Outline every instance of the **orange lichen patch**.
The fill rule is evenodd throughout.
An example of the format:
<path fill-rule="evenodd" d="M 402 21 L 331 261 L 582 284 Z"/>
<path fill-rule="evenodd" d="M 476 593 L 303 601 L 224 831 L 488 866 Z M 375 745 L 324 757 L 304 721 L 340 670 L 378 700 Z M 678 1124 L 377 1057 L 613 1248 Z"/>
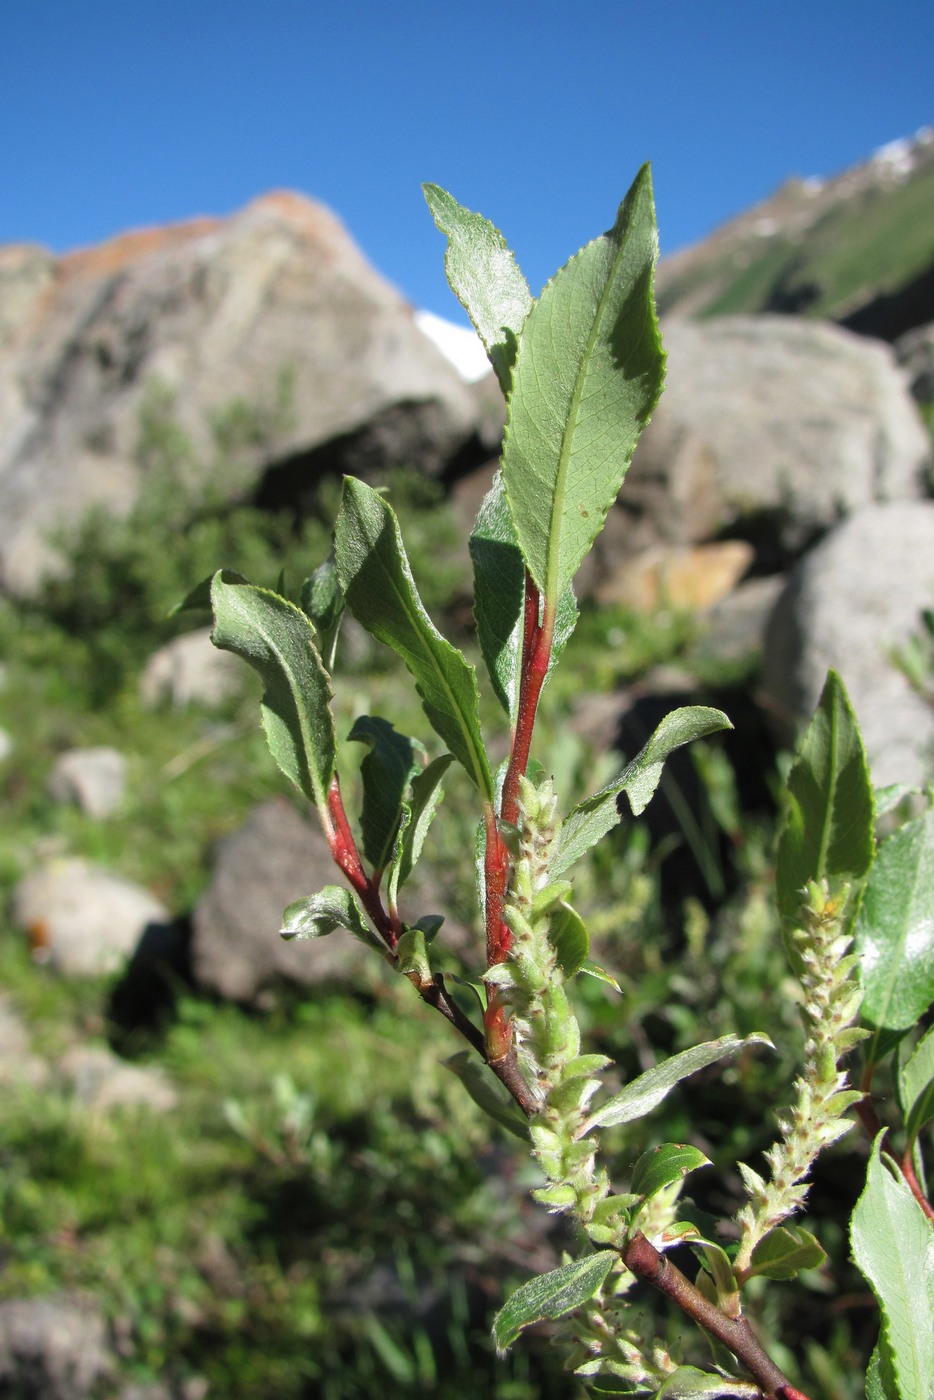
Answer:
<path fill-rule="evenodd" d="M 664 607 L 693 612 L 703 612 L 732 592 L 753 562 L 755 551 L 746 541 L 725 541 L 691 547 L 655 545 L 619 565 L 596 591 L 600 603 L 627 607 L 639 612 L 650 613 Z"/>
<path fill-rule="evenodd" d="M 338 218 L 329 208 L 295 191 L 279 189 L 260 196 L 248 205 L 244 213 L 270 214 L 299 232 L 310 241 L 320 246 L 343 245 L 348 239 L 343 225 Z"/>
<path fill-rule="evenodd" d="M 63 255 L 59 262 L 59 271 L 66 277 L 101 276 L 117 271 L 128 264 L 165 248 L 184 243 L 217 229 L 224 221 L 213 217 L 200 217 L 181 223 L 126 232 L 97 246 Z"/>
<path fill-rule="evenodd" d="M 51 955 L 51 933 L 46 920 L 37 918 L 28 923 L 26 929 L 33 961 L 40 964 L 48 962 Z"/>

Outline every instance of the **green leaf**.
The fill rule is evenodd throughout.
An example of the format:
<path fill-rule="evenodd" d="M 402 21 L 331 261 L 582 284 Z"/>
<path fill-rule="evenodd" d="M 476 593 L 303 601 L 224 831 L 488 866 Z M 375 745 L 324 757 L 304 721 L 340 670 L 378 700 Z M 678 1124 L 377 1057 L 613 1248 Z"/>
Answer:
<path fill-rule="evenodd" d="M 524 621 L 525 568 L 503 487 L 502 474 L 498 472 L 481 506 L 469 543 L 474 573 L 474 610 L 479 643 L 495 694 L 511 720 L 515 721 L 519 692 Z M 576 625 L 578 614 L 573 588 L 569 585 L 559 599 L 546 681 L 550 676 Z"/>
<path fill-rule="evenodd" d="M 417 593 L 394 513 L 375 491 L 352 478 L 345 478 L 341 506 L 335 529 L 336 567 L 349 607 L 365 628 L 399 655 L 415 679 L 428 719 L 488 802 L 493 800 L 493 785 L 479 726 L 479 701 L 475 671 L 460 653 L 435 629 Z"/>
<path fill-rule="evenodd" d="M 691 1366 L 680 1366 L 655 1393 L 655 1400 L 714 1400 L 718 1397 L 736 1397 L 747 1400 L 750 1394 L 749 1382 L 703 1371 Z"/>
<path fill-rule="evenodd" d="M 860 954 L 864 994 L 861 1015 L 871 1025 L 895 1031 L 913 1026 L 934 1000 L 934 810 L 902 826 L 881 844 L 872 874 L 867 883 L 855 930 L 856 944 Z"/>
<path fill-rule="evenodd" d="M 382 872 L 391 857 L 398 831 L 403 802 L 416 762 L 415 744 L 412 739 L 397 732 L 391 723 L 379 717 L 363 715 L 356 719 L 348 736 L 348 740 L 366 743 L 371 750 L 362 761 L 360 770 L 363 787 L 363 801 L 361 819 L 364 855 L 375 871 Z"/>
<path fill-rule="evenodd" d="M 873 1351 L 867 1371 L 865 1388 L 866 1400 L 901 1400 L 892 1370 L 892 1365 L 888 1347 L 882 1336 Z"/>
<path fill-rule="evenodd" d="M 301 607 L 312 621 L 318 633 L 320 650 L 326 669 L 332 671 L 337 638 L 344 609 L 344 597 L 338 578 L 332 550 L 331 555 L 303 583 L 301 593 Z"/>
<path fill-rule="evenodd" d="M 589 976 L 610 986 L 618 993 L 622 990 L 619 982 L 615 976 L 588 958 L 584 961 L 579 969 L 581 973 Z"/>
<path fill-rule="evenodd" d="M 493 1120 L 526 1143 L 529 1139 L 528 1122 L 507 1090 L 473 1052 L 464 1050 L 443 1061 L 444 1065 L 461 1080 L 470 1096 L 479 1107 Z"/>
<path fill-rule="evenodd" d="M 411 783 L 411 799 L 408 809 L 409 818 L 404 829 L 400 846 L 398 868 L 394 882 L 394 888 L 400 888 L 405 884 L 421 855 L 427 834 L 442 796 L 441 780 L 453 760 L 453 755 L 443 754 L 428 764 L 426 768 L 413 777 Z"/>
<path fill-rule="evenodd" d="M 558 964 L 565 979 L 571 979 L 582 969 L 588 958 L 590 941 L 586 925 L 577 912 L 569 905 L 562 901 L 551 915 L 549 925 L 549 938 L 556 953 Z"/>
<path fill-rule="evenodd" d="M 211 596 L 211 589 L 214 577 L 213 573 L 198 584 L 179 602 L 170 609 L 167 616 L 173 617 L 184 611 L 210 612 L 212 607 Z"/>
<path fill-rule="evenodd" d="M 564 1265 L 549 1273 L 533 1278 L 514 1293 L 494 1318 L 493 1335 L 497 1350 L 502 1356 L 526 1327 L 547 1319 L 552 1320 L 567 1314 L 591 1299 L 600 1289 L 618 1258 L 616 1251 L 603 1251 Z"/>
<path fill-rule="evenodd" d="M 876 1139 L 869 1163 L 866 1186 L 856 1205 L 851 1222 L 851 1241 L 854 1259 L 872 1287 L 882 1311 L 883 1332 L 899 1394 L 905 1400 L 931 1396 L 934 1391 L 934 1230 L 903 1180 L 892 1173 L 881 1157 L 882 1134 Z"/>
<path fill-rule="evenodd" d="M 692 1171 L 711 1163 L 709 1158 L 692 1145 L 686 1144 L 665 1143 L 647 1151 L 638 1159 L 633 1170 L 631 1192 L 649 1198 L 673 1183 L 682 1179 Z"/>
<path fill-rule="evenodd" d="M 396 950 L 398 971 L 412 981 L 420 988 L 428 986 L 433 980 L 428 956 L 426 935 L 424 930 L 417 925 L 405 931 L 399 939 Z"/>
<path fill-rule="evenodd" d="M 691 1242 L 713 1284 L 718 1306 L 729 1313 L 733 1311 L 738 1300 L 738 1289 L 731 1259 L 721 1245 L 707 1238 Z M 682 1222 L 686 1233 L 692 1229 L 690 1222 Z M 665 1238 L 669 1239 L 671 1231 L 665 1231 Z"/>
<path fill-rule="evenodd" d="M 659 783 L 665 761 L 672 752 L 690 742 L 724 729 L 733 729 L 729 719 L 719 710 L 700 705 L 675 709 L 662 720 L 646 744 L 616 779 L 573 810 L 562 827 L 558 849 L 549 871 L 554 876 L 568 869 L 589 849 L 621 820 L 617 799 L 622 792 L 626 792 L 634 815 L 638 816 L 647 806 Z"/>
<path fill-rule="evenodd" d="M 503 459 L 505 486 L 524 559 L 547 605 L 553 608 L 592 545 L 621 486 L 639 436 L 660 396 L 665 363 L 654 306 L 653 279 L 658 243 L 649 167 L 644 165 L 619 210 L 614 228 L 582 249 L 548 284 L 524 321 L 515 367 Z"/>
<path fill-rule="evenodd" d="M 793 1279 L 800 1271 L 818 1268 L 826 1258 L 825 1252 L 812 1233 L 799 1226 L 795 1227 L 780 1226 L 761 1240 L 754 1250 L 746 1277 L 757 1275 L 777 1280 Z"/>
<path fill-rule="evenodd" d="M 857 910 L 860 890 L 872 864 L 875 850 L 873 790 L 860 732 L 842 680 L 832 669 L 828 674 L 817 708 L 797 752 L 786 782 L 790 805 L 778 842 L 776 876 L 778 905 L 786 935 L 800 926 L 803 891 L 809 881 L 827 881 L 832 895 L 845 884 L 851 888 L 851 917 Z"/>
<path fill-rule="evenodd" d="M 484 345 L 504 393 L 508 395 L 519 333 L 533 303 L 529 287 L 501 233 L 485 218 L 464 208 L 448 193 L 435 184 L 423 184 L 422 189 L 436 225 L 449 238 L 444 265 L 449 284 L 468 314 Z"/>
<path fill-rule="evenodd" d="M 344 928 L 365 944 L 385 955 L 388 949 L 370 927 L 361 908 L 352 892 L 341 886 L 327 886 L 315 895 L 292 902 L 284 911 L 281 936 L 288 940 L 320 938 L 339 928 Z"/>
<path fill-rule="evenodd" d="M 265 686 L 261 709 L 268 745 L 280 769 L 323 813 L 326 809 L 327 794 L 334 771 L 336 742 L 330 704 L 332 696 L 330 681 L 315 647 L 313 624 L 299 608 L 275 594 L 256 587 L 229 571 L 219 571 L 214 577 L 210 591 L 215 623 L 211 638 L 215 645 L 238 654 L 260 673 Z"/>
<path fill-rule="evenodd" d="M 918 789 L 907 784 L 894 784 L 874 789 L 874 797 L 875 815 L 877 819 L 896 809 L 901 802 L 907 797 L 918 793 Z"/>
<path fill-rule="evenodd" d="M 909 1140 L 913 1141 L 928 1122 L 934 1120 L 934 1026 L 923 1037 L 899 1071 L 899 1096 Z"/>
<path fill-rule="evenodd" d="M 684 1079 L 719 1060 L 730 1057 L 749 1046 L 763 1044 L 771 1047 L 771 1042 L 763 1034 L 755 1033 L 746 1037 L 731 1035 L 690 1048 L 673 1056 L 645 1072 L 608 1100 L 589 1117 L 577 1135 L 582 1136 L 596 1126 L 614 1126 L 639 1119 L 657 1107 L 674 1087 Z"/>

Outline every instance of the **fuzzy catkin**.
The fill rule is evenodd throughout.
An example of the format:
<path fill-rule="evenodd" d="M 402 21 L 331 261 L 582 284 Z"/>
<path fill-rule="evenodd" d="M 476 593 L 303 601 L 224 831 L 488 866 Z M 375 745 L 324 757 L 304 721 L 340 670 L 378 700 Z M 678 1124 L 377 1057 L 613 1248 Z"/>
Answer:
<path fill-rule="evenodd" d="M 734 1268 L 739 1279 L 748 1271 L 756 1246 L 782 1221 L 802 1208 L 809 1188 L 808 1174 L 818 1154 L 853 1126 L 841 1116 L 861 1095 L 847 1089 L 847 1078 L 839 1063 L 865 1032 L 853 1026 L 861 1000 L 857 969 L 858 957 L 848 951 L 853 940 L 846 932 L 848 889 L 831 895 L 826 881 L 808 883 L 800 913 L 800 927 L 791 935 L 805 1000 L 802 1011 L 806 1032 L 803 1073 L 795 1082 L 795 1102 L 787 1115 L 779 1119 L 780 1138 L 765 1155 L 771 1172 L 768 1180 L 744 1164 L 738 1165 L 750 1199 L 736 1217 L 742 1234 Z"/>

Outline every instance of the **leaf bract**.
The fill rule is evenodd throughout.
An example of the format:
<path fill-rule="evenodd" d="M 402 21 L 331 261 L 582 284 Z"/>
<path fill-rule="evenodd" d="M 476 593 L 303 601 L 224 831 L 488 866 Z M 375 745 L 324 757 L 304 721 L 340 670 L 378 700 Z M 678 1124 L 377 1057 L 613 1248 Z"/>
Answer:
<path fill-rule="evenodd" d="M 776 880 L 779 909 L 786 935 L 800 927 L 803 892 L 809 881 L 827 881 L 831 894 L 846 884 L 852 892 L 849 921 L 855 916 L 861 887 L 872 864 L 875 850 L 873 789 L 859 728 L 841 678 L 832 669 L 828 674 L 819 703 L 797 751 L 787 781 L 789 808 L 778 842 Z M 797 966 L 796 955 L 791 951 L 791 961 Z"/>
<path fill-rule="evenodd" d="M 315 939 L 325 936 L 339 928 L 344 928 L 368 946 L 375 948 L 385 955 L 387 948 L 370 927 L 361 908 L 352 892 L 341 886 L 327 886 L 315 895 L 295 901 L 288 906 L 282 916 L 281 936 L 288 940 Z"/>
<path fill-rule="evenodd" d="M 502 234 L 484 217 L 467 209 L 442 188 L 430 183 L 421 187 L 437 227 L 449 238 L 444 265 L 449 284 L 468 314 L 483 343 L 504 393 L 509 392 L 519 333 L 533 303 L 531 292 Z"/>

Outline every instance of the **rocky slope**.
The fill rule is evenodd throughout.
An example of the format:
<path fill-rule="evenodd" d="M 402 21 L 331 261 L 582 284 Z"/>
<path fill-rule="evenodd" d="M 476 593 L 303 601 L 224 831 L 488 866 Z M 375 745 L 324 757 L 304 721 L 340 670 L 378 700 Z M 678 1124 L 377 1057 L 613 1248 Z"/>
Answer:
<path fill-rule="evenodd" d="M 934 321 L 934 128 L 926 128 L 910 139 L 889 143 L 865 162 L 829 179 L 792 179 L 766 200 L 723 225 L 703 241 L 662 260 L 658 277 L 659 305 L 663 315 L 701 317 L 732 313 L 781 312 L 835 320 L 859 332 L 892 341 L 917 326 Z"/>

